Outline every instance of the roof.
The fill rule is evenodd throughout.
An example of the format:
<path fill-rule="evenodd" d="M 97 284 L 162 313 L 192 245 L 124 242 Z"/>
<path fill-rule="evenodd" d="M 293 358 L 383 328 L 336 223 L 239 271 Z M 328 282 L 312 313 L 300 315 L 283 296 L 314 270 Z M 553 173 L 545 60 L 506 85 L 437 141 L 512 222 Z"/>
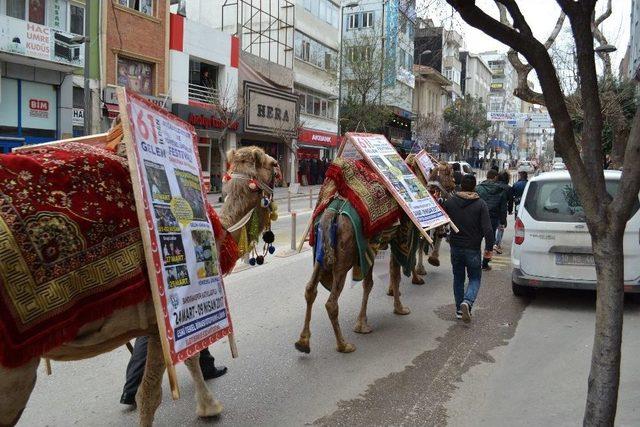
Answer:
<path fill-rule="evenodd" d="M 569 171 L 565 170 L 558 171 L 545 172 L 532 178 L 531 181 L 540 181 L 565 180 L 570 178 Z M 604 170 L 605 179 L 620 179 L 622 172 L 617 170 Z"/>
<path fill-rule="evenodd" d="M 454 84 L 438 71 L 434 68 L 429 66 L 423 65 L 414 64 L 413 69 L 414 74 L 418 79 L 421 78 L 425 80 L 430 80 L 434 82 L 443 86 L 448 86 Z"/>

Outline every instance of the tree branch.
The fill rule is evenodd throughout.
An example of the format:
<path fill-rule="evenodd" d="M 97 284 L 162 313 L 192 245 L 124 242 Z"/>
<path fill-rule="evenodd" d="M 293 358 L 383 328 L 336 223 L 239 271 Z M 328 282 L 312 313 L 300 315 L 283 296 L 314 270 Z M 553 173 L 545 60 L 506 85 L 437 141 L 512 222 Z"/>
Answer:
<path fill-rule="evenodd" d="M 616 220 L 626 223 L 629 219 L 631 210 L 634 203 L 637 203 L 637 197 L 628 197 L 629 194 L 636 195 L 640 192 L 640 174 L 637 170 L 640 160 L 640 113 L 636 113 L 634 117 L 625 152 L 623 167 L 623 172 L 618 191 L 614 197 L 610 207 L 610 212 Z"/>
<path fill-rule="evenodd" d="M 608 0 L 607 7 L 604 13 L 594 20 L 594 23 L 595 27 L 599 27 L 605 20 L 611 16 L 612 12 L 612 0 Z"/>
<path fill-rule="evenodd" d="M 519 8 L 519 7 L 514 0 L 494 0 L 500 4 L 507 9 L 513 20 L 513 27 L 517 29 L 522 33 L 529 36 L 533 36 L 531 29 L 526 21 Z"/>

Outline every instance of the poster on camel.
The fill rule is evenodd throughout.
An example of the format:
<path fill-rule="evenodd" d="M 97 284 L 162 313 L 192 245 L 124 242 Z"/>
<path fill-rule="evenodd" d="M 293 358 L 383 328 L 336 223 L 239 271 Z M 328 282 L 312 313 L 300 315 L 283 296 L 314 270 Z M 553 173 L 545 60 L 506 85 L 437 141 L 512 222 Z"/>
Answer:
<path fill-rule="evenodd" d="M 193 127 L 137 95 L 123 89 L 118 92 L 125 141 L 147 264 L 165 356 L 173 366 L 231 333 L 232 327 L 212 226 L 206 213 L 206 199 L 203 191 L 196 136 Z"/>
<path fill-rule="evenodd" d="M 416 156 L 417 164 L 424 177 L 429 177 L 432 169 L 434 169 L 435 165 L 437 162 L 427 151 L 423 149 Z"/>
<path fill-rule="evenodd" d="M 375 134 L 347 133 L 341 153 L 351 158 L 363 157 L 383 180 L 387 187 L 398 203 L 417 226 L 424 230 L 428 230 L 449 223 L 450 219 L 407 165 L 395 149 L 383 135 Z"/>

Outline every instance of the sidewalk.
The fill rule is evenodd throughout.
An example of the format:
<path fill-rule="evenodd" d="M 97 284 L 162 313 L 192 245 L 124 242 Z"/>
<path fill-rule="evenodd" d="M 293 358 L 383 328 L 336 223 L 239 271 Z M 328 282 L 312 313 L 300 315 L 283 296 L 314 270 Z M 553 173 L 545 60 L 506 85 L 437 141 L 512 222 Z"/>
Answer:
<path fill-rule="evenodd" d="M 315 197 L 317 197 L 321 187 L 321 185 L 313 185 L 309 186 L 299 186 L 297 193 L 291 195 L 292 200 L 304 198 L 309 198 L 309 192 L 311 191 L 315 203 Z M 274 200 L 280 202 L 288 200 L 289 187 L 276 187 L 274 190 Z M 207 196 L 208 200 L 214 208 L 219 208 L 223 204 L 219 201 L 222 193 L 209 193 Z"/>

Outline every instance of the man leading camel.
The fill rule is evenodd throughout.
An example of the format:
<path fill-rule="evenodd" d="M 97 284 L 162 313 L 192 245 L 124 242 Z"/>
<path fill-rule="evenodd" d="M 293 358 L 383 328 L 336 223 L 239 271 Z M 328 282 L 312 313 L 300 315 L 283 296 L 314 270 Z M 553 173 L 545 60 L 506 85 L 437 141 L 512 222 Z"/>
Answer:
<path fill-rule="evenodd" d="M 456 318 L 462 318 L 467 324 L 471 319 L 471 309 L 480 287 L 482 271 L 481 266 L 481 244 L 484 237 L 486 251 L 491 251 L 494 245 L 495 233 L 491 223 L 488 206 L 476 192 L 476 179 L 472 174 L 463 175 L 461 183 L 461 190 L 444 202 L 444 208 L 454 224 L 459 228 L 459 232 L 451 234 L 449 243 L 451 248 L 451 260 L 453 272 L 453 286 L 456 309 Z M 469 281 L 468 286 L 465 292 L 465 275 L 468 275 Z"/>

